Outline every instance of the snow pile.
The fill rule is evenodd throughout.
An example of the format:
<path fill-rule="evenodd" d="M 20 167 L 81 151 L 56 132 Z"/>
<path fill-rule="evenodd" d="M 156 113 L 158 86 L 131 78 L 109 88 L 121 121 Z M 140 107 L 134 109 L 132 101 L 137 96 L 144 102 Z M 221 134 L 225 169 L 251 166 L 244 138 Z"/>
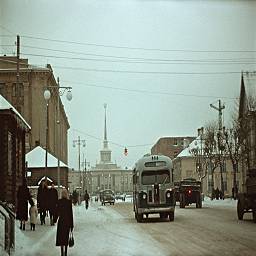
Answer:
<path fill-rule="evenodd" d="M 237 200 L 236 200 L 229 198 L 222 200 L 223 199 L 215 200 L 217 199 L 212 200 L 208 197 L 205 197 L 203 203 L 206 204 L 219 206 L 228 207 L 232 207 L 232 208 L 237 206 Z"/>

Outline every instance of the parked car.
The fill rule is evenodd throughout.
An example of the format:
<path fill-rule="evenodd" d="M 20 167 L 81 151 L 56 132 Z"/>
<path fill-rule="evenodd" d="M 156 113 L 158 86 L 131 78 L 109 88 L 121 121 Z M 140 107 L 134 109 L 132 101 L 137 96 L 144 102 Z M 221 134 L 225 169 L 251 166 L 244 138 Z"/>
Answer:
<path fill-rule="evenodd" d="M 121 199 L 119 200 L 125 201 L 126 196 L 125 192 L 124 194 L 118 193 L 115 195 L 115 199 L 117 200 Z"/>

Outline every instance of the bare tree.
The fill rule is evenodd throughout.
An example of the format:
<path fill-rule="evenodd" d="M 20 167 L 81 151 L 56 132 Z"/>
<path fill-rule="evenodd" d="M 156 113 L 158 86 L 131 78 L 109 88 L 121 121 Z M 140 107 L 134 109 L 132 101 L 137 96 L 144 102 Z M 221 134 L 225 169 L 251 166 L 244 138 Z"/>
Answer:
<path fill-rule="evenodd" d="M 210 122 L 212 123 L 208 123 L 205 127 L 204 142 L 204 157 L 207 164 L 206 165 L 208 170 L 208 174 L 211 174 L 212 179 L 211 184 L 211 197 L 213 198 L 214 183 L 214 179 L 213 176 L 215 170 L 219 165 L 219 158 L 217 153 L 218 143 L 217 139 L 218 125 L 216 122 Z"/>

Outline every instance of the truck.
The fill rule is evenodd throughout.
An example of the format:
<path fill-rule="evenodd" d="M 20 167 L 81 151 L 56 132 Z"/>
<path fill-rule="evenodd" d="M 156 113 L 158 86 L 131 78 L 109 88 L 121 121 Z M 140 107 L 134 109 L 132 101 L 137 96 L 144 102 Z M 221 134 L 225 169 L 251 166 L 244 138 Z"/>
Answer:
<path fill-rule="evenodd" d="M 179 186 L 178 187 L 176 182 L 176 187 L 175 194 L 176 192 L 176 197 L 179 197 L 180 204 L 180 208 L 184 208 L 190 204 L 194 203 L 196 204 L 196 208 L 202 208 L 202 196 L 201 181 L 197 181 L 196 179 L 192 178 L 185 178 L 179 182 Z"/>

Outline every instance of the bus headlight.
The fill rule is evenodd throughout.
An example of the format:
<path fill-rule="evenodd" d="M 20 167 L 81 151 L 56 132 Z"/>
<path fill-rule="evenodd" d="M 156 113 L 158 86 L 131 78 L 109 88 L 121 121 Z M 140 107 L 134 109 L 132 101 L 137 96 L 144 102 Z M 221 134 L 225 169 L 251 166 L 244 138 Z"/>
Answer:
<path fill-rule="evenodd" d="M 142 197 L 144 200 L 146 199 L 147 195 L 144 193 Z"/>

